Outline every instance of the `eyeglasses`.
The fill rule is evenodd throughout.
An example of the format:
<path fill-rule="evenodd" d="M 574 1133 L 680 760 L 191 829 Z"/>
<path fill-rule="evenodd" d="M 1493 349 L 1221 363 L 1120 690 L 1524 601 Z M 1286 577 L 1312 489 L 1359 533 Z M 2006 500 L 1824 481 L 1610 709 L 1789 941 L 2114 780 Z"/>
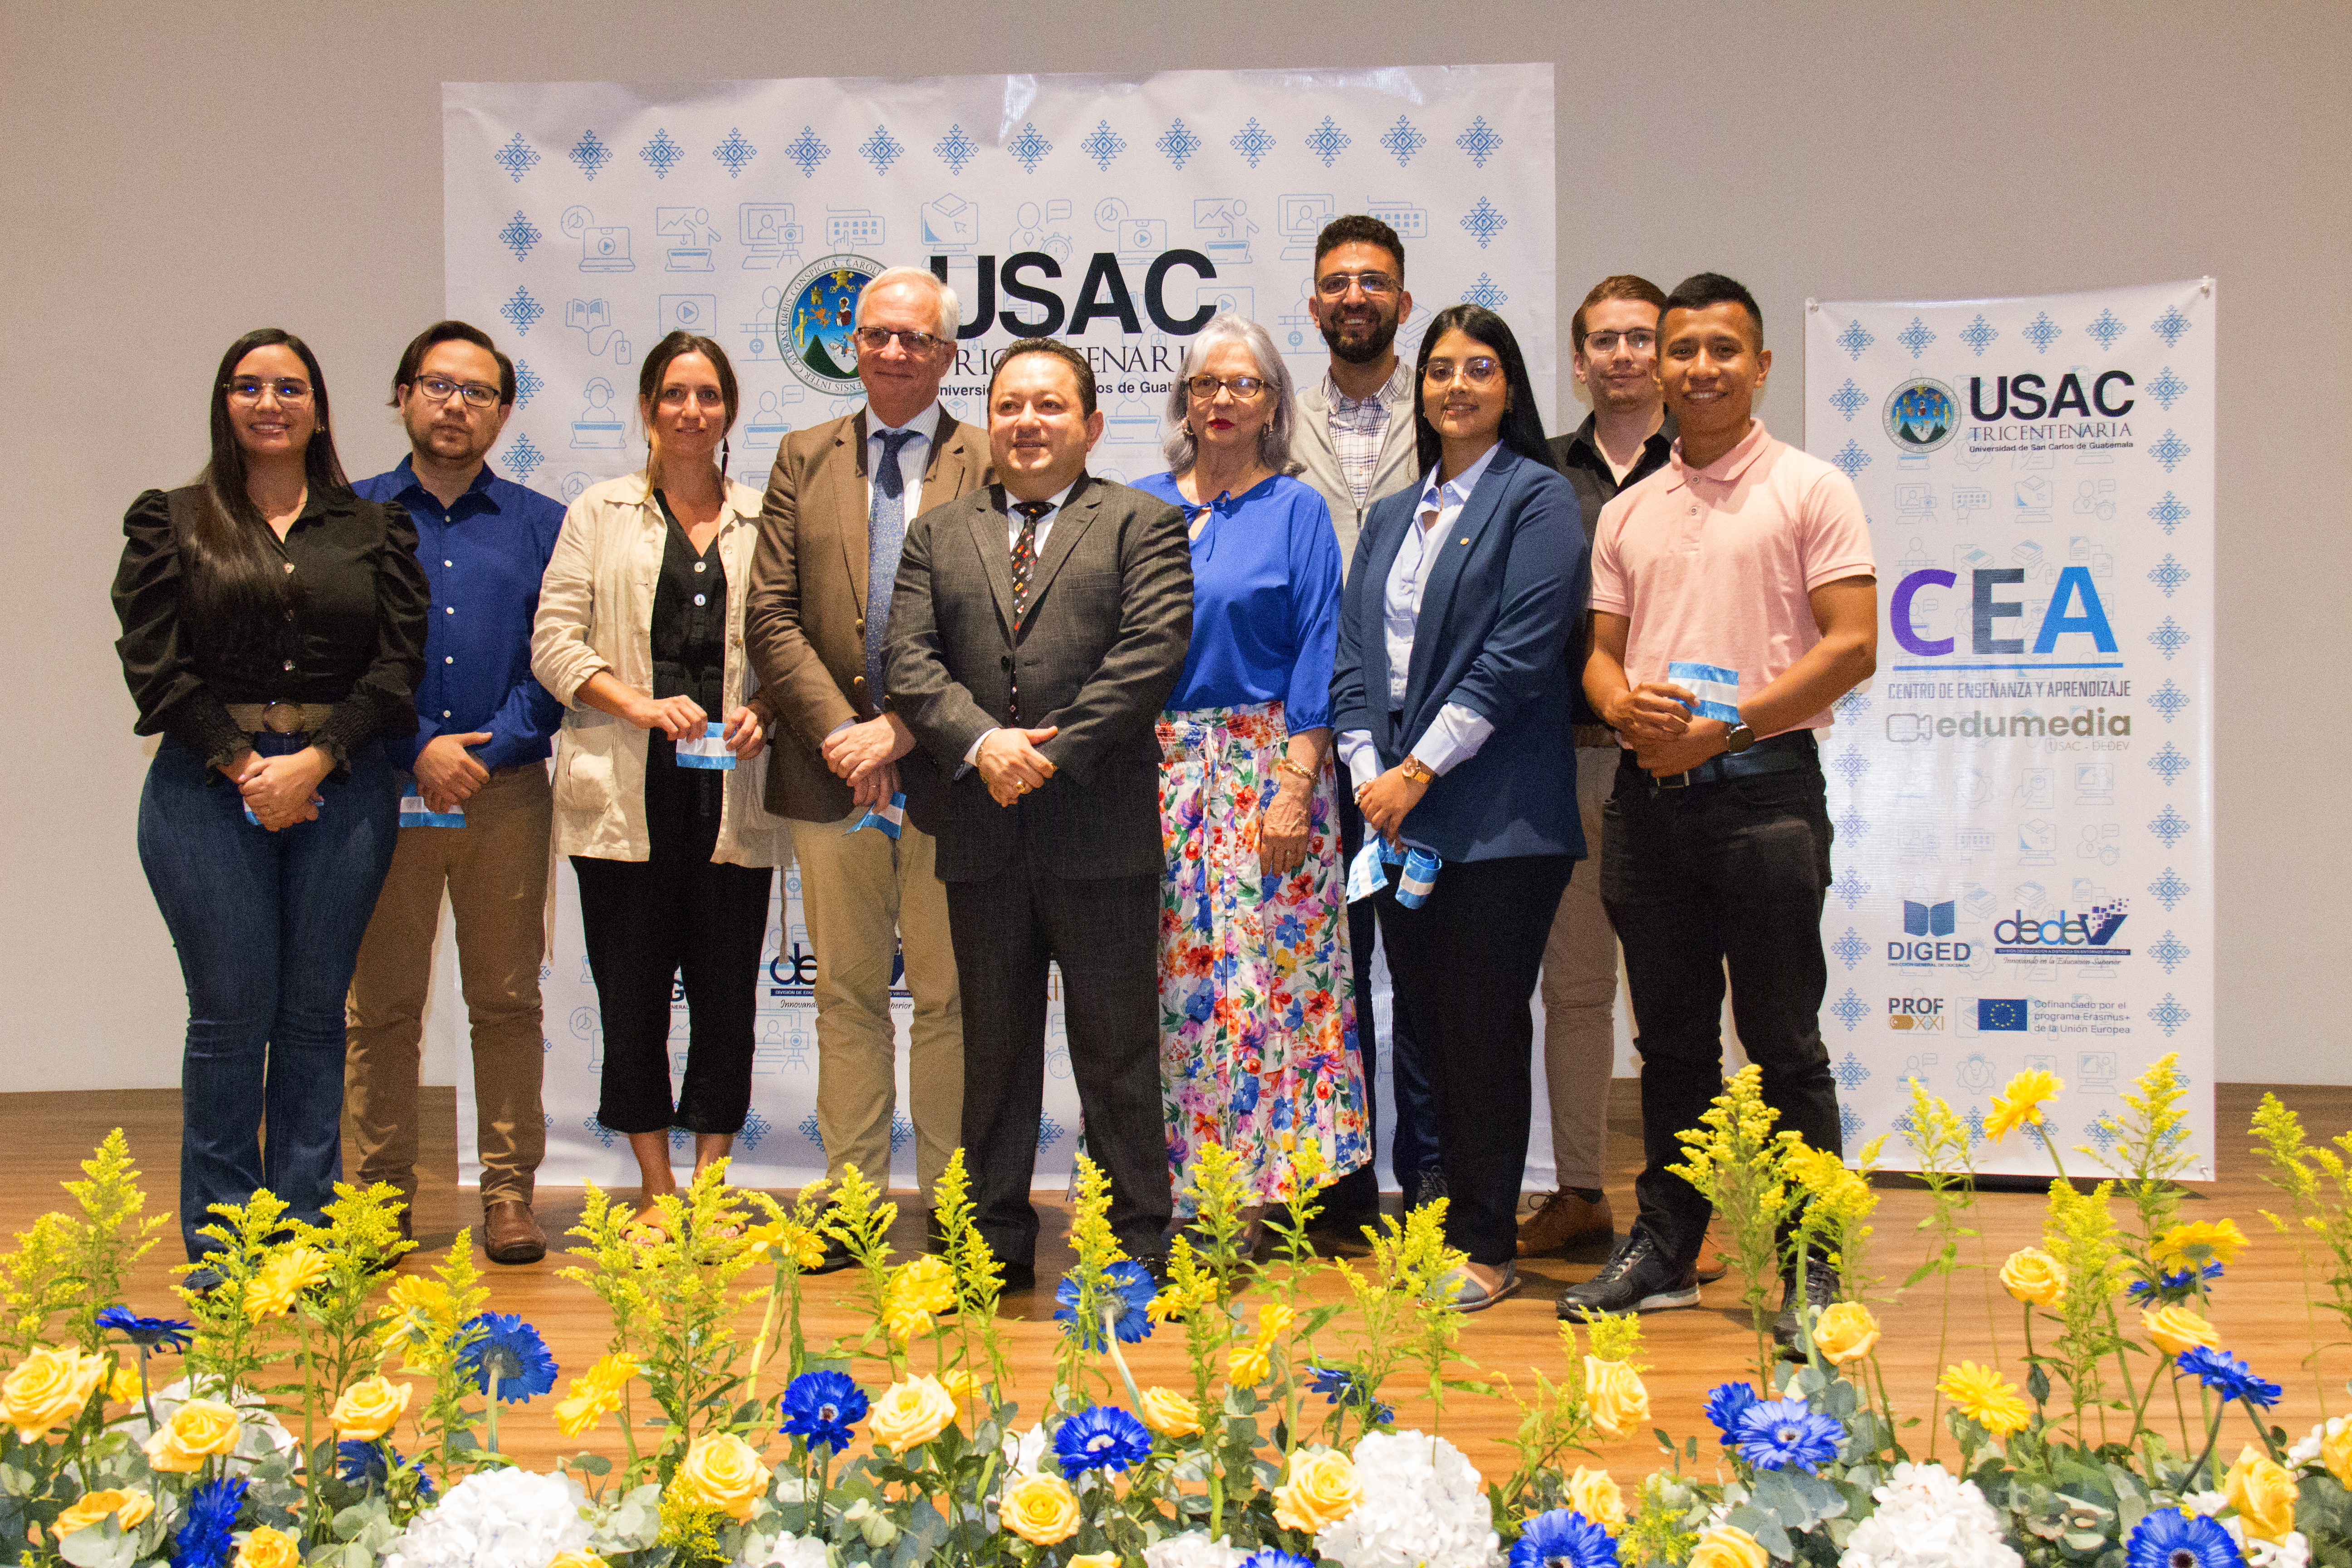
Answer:
<path fill-rule="evenodd" d="M 1317 290 L 1324 298 L 1335 300 L 1345 297 L 1352 283 L 1369 297 L 1381 298 L 1396 291 L 1399 286 L 1396 278 L 1381 271 L 1369 270 L 1355 273 L 1335 272 L 1325 275 L 1317 280 Z"/>
<path fill-rule="evenodd" d="M 657 405 L 671 410 L 682 409 L 691 401 L 706 411 L 715 411 L 725 407 L 725 395 L 717 387 L 690 388 L 679 385 L 669 385 L 662 388 L 656 398 Z"/>
<path fill-rule="evenodd" d="M 501 387 L 482 384 L 461 384 L 438 376 L 425 376 L 415 383 L 415 389 L 427 400 L 436 404 L 446 403 L 454 395 L 461 395 L 466 403 L 475 408 L 488 408 L 498 403 L 501 394 Z"/>
<path fill-rule="evenodd" d="M 1246 375 L 1223 379 L 1202 374 L 1187 379 L 1185 384 L 1192 401 L 1212 401 L 1221 387 L 1231 394 L 1236 401 L 1252 401 L 1265 389 L 1266 383 L 1260 377 Z"/>
<path fill-rule="evenodd" d="M 1426 363 L 1423 372 L 1424 380 L 1433 384 L 1447 384 L 1458 378 L 1475 387 L 1485 387 L 1496 382 L 1501 376 L 1501 367 L 1497 359 L 1488 356 L 1475 356 L 1457 363 L 1448 359 L 1433 359 Z"/>
<path fill-rule="evenodd" d="M 897 331 L 877 327 L 863 327 L 856 330 L 852 335 L 858 347 L 863 351 L 878 353 L 887 348 L 895 338 L 909 353 L 919 356 L 928 354 L 943 344 L 945 340 L 934 334 L 919 331 Z"/>
<path fill-rule="evenodd" d="M 1637 353 L 1654 350 L 1656 341 L 1656 332 L 1647 330 L 1633 330 L 1625 331 L 1607 331 L 1588 332 L 1584 341 L 1584 351 L 1589 355 L 1607 355 L 1614 352 L 1622 339 L 1628 349 Z"/>
<path fill-rule="evenodd" d="M 232 401 L 247 405 L 257 404 L 265 391 L 274 394 L 278 402 L 285 405 L 298 405 L 310 401 L 313 390 L 308 383 L 291 377 L 265 380 L 252 377 L 239 377 L 223 384 Z"/>

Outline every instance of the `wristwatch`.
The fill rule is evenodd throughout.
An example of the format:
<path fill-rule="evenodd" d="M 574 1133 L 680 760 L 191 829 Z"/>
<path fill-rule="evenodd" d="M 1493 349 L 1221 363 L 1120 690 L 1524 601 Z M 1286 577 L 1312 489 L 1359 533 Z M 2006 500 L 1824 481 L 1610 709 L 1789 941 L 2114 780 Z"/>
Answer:
<path fill-rule="evenodd" d="M 1753 744 L 1757 739 L 1751 728 L 1744 721 L 1735 723 L 1728 731 L 1726 737 L 1726 754 L 1734 754 L 1744 751 Z"/>
<path fill-rule="evenodd" d="M 1437 775 L 1428 765 L 1415 755 L 1408 754 L 1399 765 L 1399 771 L 1410 781 L 1425 785 L 1433 782 Z"/>

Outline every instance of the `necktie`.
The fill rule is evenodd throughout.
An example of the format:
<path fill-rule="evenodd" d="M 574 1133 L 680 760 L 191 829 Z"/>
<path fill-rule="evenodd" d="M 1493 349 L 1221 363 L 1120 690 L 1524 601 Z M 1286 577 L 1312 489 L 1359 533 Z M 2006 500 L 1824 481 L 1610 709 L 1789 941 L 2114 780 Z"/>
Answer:
<path fill-rule="evenodd" d="M 1036 563 L 1036 530 L 1039 521 L 1054 508 L 1050 501 L 1033 500 L 1015 503 L 1013 509 L 1023 519 L 1018 536 L 1013 546 L 1011 563 L 1013 594 L 1013 629 L 1018 633 L 1025 614 L 1032 578 Z"/>
<path fill-rule="evenodd" d="M 913 430 L 882 431 L 883 452 L 870 475 L 869 529 L 869 575 L 866 599 L 865 665 L 868 695 L 878 710 L 885 689 L 881 668 L 891 596 L 904 545 L 907 520 L 900 453 L 920 433 Z"/>

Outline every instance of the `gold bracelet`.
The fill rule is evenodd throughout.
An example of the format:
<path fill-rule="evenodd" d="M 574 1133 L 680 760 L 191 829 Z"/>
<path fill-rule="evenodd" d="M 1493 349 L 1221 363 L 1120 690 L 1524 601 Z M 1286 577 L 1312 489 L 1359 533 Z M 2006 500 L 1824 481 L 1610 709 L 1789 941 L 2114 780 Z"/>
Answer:
<path fill-rule="evenodd" d="M 1277 771 L 1292 774 L 1312 784 L 1315 779 L 1314 772 L 1299 764 L 1286 754 L 1279 758 L 1276 765 Z"/>

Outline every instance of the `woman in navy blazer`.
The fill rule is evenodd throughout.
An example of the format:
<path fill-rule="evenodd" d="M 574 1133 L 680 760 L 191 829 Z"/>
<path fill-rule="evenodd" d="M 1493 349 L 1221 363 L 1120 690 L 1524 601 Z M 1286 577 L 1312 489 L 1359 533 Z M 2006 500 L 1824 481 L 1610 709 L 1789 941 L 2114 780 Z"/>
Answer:
<path fill-rule="evenodd" d="M 1516 1290 L 1516 1217 L 1530 1111 L 1531 1002 L 1551 921 L 1584 844 L 1575 804 L 1568 640 L 1588 596 L 1587 547 L 1572 488 L 1550 465 L 1524 359 L 1507 323 L 1481 306 L 1457 305 L 1438 312 L 1423 337 L 1416 424 L 1423 483 L 1377 502 L 1360 532 L 1345 589 L 1334 679 L 1333 721 L 1367 825 L 1399 850 L 1422 849 L 1443 862 L 1423 899 L 1409 907 L 1393 867 L 1374 897 L 1398 1005 L 1409 1018 L 1430 1079 L 1449 1204 L 1447 1237 L 1470 1260 L 1454 1283 L 1456 1306 L 1476 1310 Z"/>

